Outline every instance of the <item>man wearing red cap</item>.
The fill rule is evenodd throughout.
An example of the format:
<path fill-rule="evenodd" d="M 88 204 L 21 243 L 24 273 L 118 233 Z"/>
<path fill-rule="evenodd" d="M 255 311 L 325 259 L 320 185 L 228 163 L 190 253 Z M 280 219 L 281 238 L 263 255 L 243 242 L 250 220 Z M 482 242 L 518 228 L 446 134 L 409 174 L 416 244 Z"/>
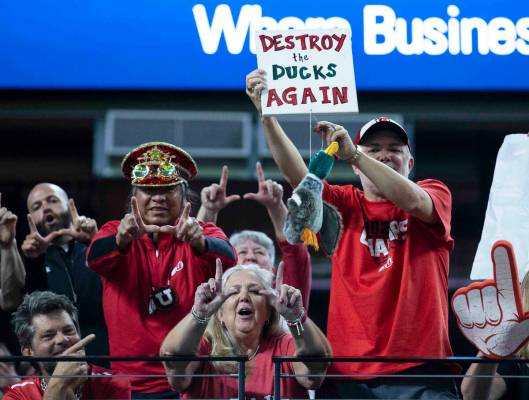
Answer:
<path fill-rule="evenodd" d="M 350 164 L 355 174 L 359 175 L 363 190 L 350 186 L 336 186 L 324 182 L 323 199 L 337 207 L 343 218 L 343 233 L 332 261 L 333 265 L 327 334 L 335 356 L 370 357 L 444 357 L 452 355 L 448 334 L 448 297 L 447 290 L 449 255 L 453 247 L 453 241 L 450 235 L 451 211 L 451 193 L 442 182 L 430 179 L 414 183 L 407 177 L 414 165 L 406 132 L 400 125 L 388 118 L 378 118 L 364 125 L 354 143 L 342 126 L 327 122 L 320 122 L 314 129 L 329 145 L 333 140 L 339 143 L 338 158 Z M 419 363 L 335 363 L 328 372 L 354 376 L 341 380 L 327 381 L 328 390 L 321 395 L 342 398 L 456 398 L 453 382 L 397 378 L 377 378 L 376 375 L 434 373 L 429 366 Z M 272 154 L 282 173 L 292 186 L 296 187 L 308 171 L 303 159 L 274 117 L 263 117 L 263 123 L 267 140 Z M 261 113 L 260 95 L 266 84 L 264 73 L 258 70 L 247 75 L 246 90 L 257 109 Z"/>
<path fill-rule="evenodd" d="M 190 204 L 185 201 L 187 184 L 197 173 L 196 164 L 189 154 L 180 148 L 167 143 L 155 142 L 139 146 L 126 155 L 122 163 L 123 174 L 132 181 L 131 210 L 119 221 L 111 221 L 105 224 L 94 238 L 87 253 L 88 265 L 102 276 L 104 313 L 108 328 L 111 356 L 157 356 L 162 342 L 169 331 L 191 310 L 197 285 L 215 276 L 215 261 L 218 257 L 225 268 L 235 265 L 234 251 L 223 232 L 213 224 L 199 222 L 189 216 Z M 140 375 L 131 378 L 133 398 L 177 398 L 177 393 L 171 392 L 161 362 L 118 362 L 113 364 L 113 369 L 125 374 Z M 152 378 L 145 375 L 163 375 Z"/>

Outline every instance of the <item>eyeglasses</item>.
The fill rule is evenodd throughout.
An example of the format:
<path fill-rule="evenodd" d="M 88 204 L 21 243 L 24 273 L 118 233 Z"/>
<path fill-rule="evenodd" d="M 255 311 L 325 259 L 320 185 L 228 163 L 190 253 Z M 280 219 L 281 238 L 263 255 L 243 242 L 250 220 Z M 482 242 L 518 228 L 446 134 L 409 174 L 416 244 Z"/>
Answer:
<path fill-rule="evenodd" d="M 137 164 L 133 169 L 132 174 L 132 178 L 139 179 L 147 177 L 148 175 L 166 177 L 170 177 L 176 175 L 176 168 L 175 164 L 168 162 L 163 163 L 158 165 Z"/>

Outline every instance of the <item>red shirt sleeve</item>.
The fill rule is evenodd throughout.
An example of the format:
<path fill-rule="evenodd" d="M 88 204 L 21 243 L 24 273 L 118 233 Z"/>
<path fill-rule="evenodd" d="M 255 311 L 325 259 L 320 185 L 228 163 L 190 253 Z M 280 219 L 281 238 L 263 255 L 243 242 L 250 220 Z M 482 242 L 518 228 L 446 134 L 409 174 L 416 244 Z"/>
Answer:
<path fill-rule="evenodd" d="M 210 272 L 213 277 L 216 269 L 216 259 L 218 258 L 222 261 L 223 270 L 231 267 L 235 265 L 237 259 L 235 251 L 223 231 L 215 225 L 211 223 L 200 223 L 203 229 L 203 235 L 205 236 L 207 245 L 207 250 L 205 253 L 198 256 L 201 259 L 211 268 Z"/>
<path fill-rule="evenodd" d="M 333 185 L 329 184 L 325 179 L 323 182 L 324 186 L 322 196 L 323 200 L 337 207 L 340 212 L 342 209 L 350 204 L 351 198 L 351 191 L 355 188 L 351 185 L 347 185 L 343 186 L 339 185 Z"/>
<path fill-rule="evenodd" d="M 432 200 L 434 209 L 439 220 L 434 224 L 438 226 L 433 231 L 436 236 L 441 240 L 446 241 L 453 241 L 450 235 L 451 229 L 451 221 L 452 199 L 451 193 L 447 186 L 440 181 L 432 179 L 422 180 L 416 183 L 426 191 Z"/>
<path fill-rule="evenodd" d="M 8 387 L 1 400 L 23 400 L 42 399 L 42 395 L 39 387 L 35 380 L 31 379 L 25 379 L 15 384 Z"/>
<path fill-rule="evenodd" d="M 125 260 L 125 255 L 119 251 L 115 239 L 120 221 L 110 221 L 103 225 L 93 238 L 87 251 L 87 263 L 89 267 L 102 276 L 106 276 L 108 273 Z"/>
<path fill-rule="evenodd" d="M 283 282 L 300 290 L 302 295 L 303 303 L 305 309 L 308 314 L 308 308 L 312 279 L 312 272 L 310 255 L 305 245 L 301 244 L 291 244 L 286 241 L 277 241 L 282 253 L 282 260 L 284 264 Z"/>

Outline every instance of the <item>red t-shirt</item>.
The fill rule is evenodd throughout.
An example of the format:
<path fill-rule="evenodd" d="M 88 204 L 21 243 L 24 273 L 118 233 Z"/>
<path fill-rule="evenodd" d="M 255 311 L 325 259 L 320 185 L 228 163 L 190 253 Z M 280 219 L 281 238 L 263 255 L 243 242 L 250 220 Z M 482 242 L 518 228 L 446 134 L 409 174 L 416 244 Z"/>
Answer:
<path fill-rule="evenodd" d="M 252 374 L 246 378 L 245 387 L 245 399 L 273 399 L 273 387 L 274 365 L 272 361 L 272 356 L 293 356 L 295 351 L 294 340 L 290 334 L 282 334 L 282 335 L 262 340 L 256 357 Z M 236 377 L 217 376 L 212 378 L 202 377 L 194 377 L 188 389 L 180 393 L 182 399 L 227 399 L 238 398 L 238 381 Z M 308 391 L 300 385 L 294 377 L 281 378 L 281 398 L 308 398 Z M 226 372 L 218 371 L 208 362 L 201 362 L 195 374 L 226 374 Z M 199 349 L 199 355 L 210 355 L 210 347 L 207 341 L 202 337 Z M 294 374 L 292 363 L 286 362 L 281 364 L 281 373 Z"/>
<path fill-rule="evenodd" d="M 442 182 L 435 180 L 425 180 L 417 183 L 431 198 L 440 222 L 428 224 L 410 216 L 390 202 L 371 202 L 366 199 L 363 192 L 351 186 L 332 186 L 325 182 L 323 198 L 337 207 L 343 216 L 344 232 L 332 261 L 332 276 L 327 335 L 333 349 L 333 356 L 372 357 L 444 357 L 452 355 L 448 334 L 448 284 L 449 254 L 453 247 L 453 240 L 450 235 L 451 207 L 451 195 L 449 190 Z M 330 373 L 354 374 L 387 374 L 399 372 L 418 364 L 411 363 L 335 363 L 330 368 Z M 370 379 L 370 377 L 358 377 L 358 379 Z"/>
<path fill-rule="evenodd" d="M 103 284 L 103 308 L 109 335 L 110 356 L 158 356 L 161 344 L 168 332 L 184 317 L 188 314 L 194 302 L 194 297 L 197 286 L 215 275 L 216 266 L 215 259 L 220 258 L 224 268 L 233 266 L 236 260 L 234 251 L 223 232 L 213 224 L 202 224 L 204 236 L 215 239 L 208 243 L 208 251 L 199 256 L 188 243 L 181 242 L 169 234 L 160 234 L 157 248 L 147 234 L 134 241 L 126 253 L 119 252 L 115 244 L 115 237 L 120 221 L 112 221 L 105 224 L 94 237 L 87 254 L 89 267 L 101 275 Z M 120 373 L 138 375 L 160 375 L 156 377 L 140 376 L 131 378 L 132 390 L 145 393 L 156 393 L 170 390 L 163 366 L 160 362 L 139 362 L 112 362 L 112 369 Z M 169 287 L 173 289 L 176 299 L 173 306 L 165 310 L 159 309 L 149 314 L 152 287 L 159 288 Z M 214 240 L 222 239 L 223 246 L 216 246 Z"/>
<path fill-rule="evenodd" d="M 81 398 L 84 400 L 99 400 L 103 399 L 107 400 L 130 399 L 131 395 L 130 383 L 127 378 L 122 378 L 112 377 L 111 371 L 97 366 L 90 366 L 89 371 L 90 378 L 84 383 Z M 25 379 L 9 387 L 3 397 L 2 400 L 39 400 L 43 398 L 44 393 L 41 387 L 41 378 L 34 377 Z"/>

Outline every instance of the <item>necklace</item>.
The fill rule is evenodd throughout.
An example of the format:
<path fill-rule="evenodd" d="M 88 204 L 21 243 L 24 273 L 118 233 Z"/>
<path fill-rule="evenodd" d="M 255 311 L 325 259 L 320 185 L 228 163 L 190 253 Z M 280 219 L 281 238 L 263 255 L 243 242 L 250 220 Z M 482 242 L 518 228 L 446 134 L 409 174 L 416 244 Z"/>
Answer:
<path fill-rule="evenodd" d="M 77 400 L 81 400 L 82 398 L 82 385 L 78 387 L 77 387 L 74 393 L 75 399 Z M 40 382 L 40 385 L 43 392 L 45 392 L 47 388 L 48 384 L 48 378 L 42 378 Z"/>
<path fill-rule="evenodd" d="M 248 356 L 248 361 L 250 361 L 255 358 L 259 349 L 260 345 L 258 345 L 255 350 L 252 354 Z"/>

